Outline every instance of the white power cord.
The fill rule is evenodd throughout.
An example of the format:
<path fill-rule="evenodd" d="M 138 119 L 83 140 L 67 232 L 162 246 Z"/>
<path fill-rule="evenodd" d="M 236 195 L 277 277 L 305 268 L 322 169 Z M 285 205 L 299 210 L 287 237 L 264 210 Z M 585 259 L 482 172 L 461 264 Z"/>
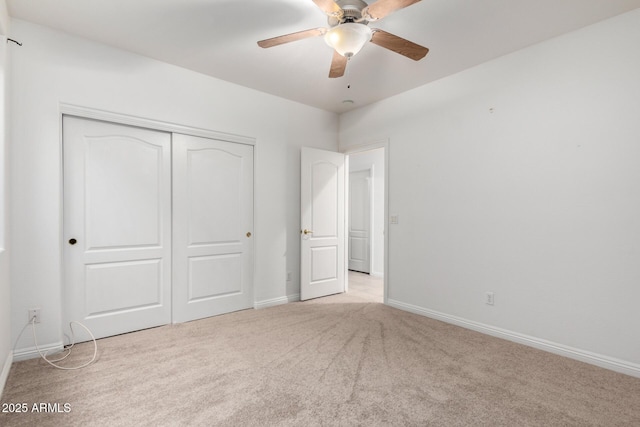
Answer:
<path fill-rule="evenodd" d="M 55 368 L 63 370 L 77 370 L 86 367 L 95 361 L 97 354 L 97 343 L 95 337 L 87 327 L 81 323 L 76 321 L 71 321 L 69 324 L 71 332 L 71 344 L 64 349 L 68 353 L 59 359 L 52 360 L 48 359 L 47 354 L 52 350 L 49 350 L 43 353 L 40 349 L 37 341 L 35 323 L 36 318 L 34 316 L 23 328 L 18 336 L 14 345 L 14 350 L 20 337 L 22 336 L 27 326 L 31 325 L 33 334 L 34 343 L 37 350 L 42 359 Z M 94 352 L 91 360 L 81 365 L 73 367 L 65 367 L 55 364 L 59 362 L 67 358 L 71 353 L 72 349 L 75 344 L 75 333 L 73 329 L 73 325 L 74 323 L 85 329 L 92 339 L 94 346 Z"/>

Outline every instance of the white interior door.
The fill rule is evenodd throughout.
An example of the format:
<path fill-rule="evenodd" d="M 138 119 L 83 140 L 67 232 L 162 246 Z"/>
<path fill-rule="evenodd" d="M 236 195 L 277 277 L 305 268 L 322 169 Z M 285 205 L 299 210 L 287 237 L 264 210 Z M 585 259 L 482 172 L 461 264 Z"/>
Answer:
<path fill-rule="evenodd" d="M 238 144 L 192 136 L 174 134 L 173 145 L 174 230 L 173 323 L 187 321 L 253 307 L 253 170 L 253 146 Z"/>
<path fill-rule="evenodd" d="M 301 156 L 301 299 L 304 300 L 344 292 L 345 288 L 345 168 L 345 154 L 302 147 Z"/>
<path fill-rule="evenodd" d="M 82 321 L 97 338 L 170 323 L 171 317 L 171 135 L 167 133 L 117 124 L 65 116 L 63 120 L 64 192 L 65 284 L 63 290 L 63 319 L 66 323 L 72 320 Z"/>
<path fill-rule="evenodd" d="M 348 269 L 366 273 L 370 273 L 370 240 L 371 218 L 371 169 L 352 172 L 349 173 L 349 212 Z"/>

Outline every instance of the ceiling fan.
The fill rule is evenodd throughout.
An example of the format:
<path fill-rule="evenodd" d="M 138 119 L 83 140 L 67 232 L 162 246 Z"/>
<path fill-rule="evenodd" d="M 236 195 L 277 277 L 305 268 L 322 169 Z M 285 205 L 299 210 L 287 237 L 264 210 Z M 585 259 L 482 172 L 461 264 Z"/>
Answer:
<path fill-rule="evenodd" d="M 333 57 L 330 69 L 329 78 L 335 78 L 343 76 L 349 59 L 359 52 L 367 41 L 400 54 L 416 61 L 425 57 L 429 49 L 397 36 L 379 29 L 368 27 L 368 23 L 381 19 L 395 11 L 409 6 L 422 0 L 378 0 L 370 5 L 361 0 L 312 0 L 328 17 L 329 28 L 322 27 L 293 33 L 259 41 L 258 45 L 263 48 L 267 48 L 316 36 L 324 36 L 326 43 L 334 49 Z"/>

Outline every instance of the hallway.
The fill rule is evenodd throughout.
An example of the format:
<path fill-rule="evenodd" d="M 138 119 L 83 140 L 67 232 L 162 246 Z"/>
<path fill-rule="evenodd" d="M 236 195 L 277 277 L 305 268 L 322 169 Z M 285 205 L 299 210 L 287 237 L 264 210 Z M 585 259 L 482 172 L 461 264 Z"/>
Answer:
<path fill-rule="evenodd" d="M 384 294 L 384 278 L 372 276 L 368 274 L 353 271 L 349 270 L 348 273 L 348 294 L 368 299 L 372 302 L 382 303 Z"/>

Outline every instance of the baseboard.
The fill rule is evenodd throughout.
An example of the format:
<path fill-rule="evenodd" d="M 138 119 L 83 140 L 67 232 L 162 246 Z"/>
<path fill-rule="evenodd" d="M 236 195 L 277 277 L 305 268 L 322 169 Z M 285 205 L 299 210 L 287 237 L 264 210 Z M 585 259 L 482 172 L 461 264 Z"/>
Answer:
<path fill-rule="evenodd" d="M 571 347 L 519 333 L 469 320 L 413 305 L 390 299 L 389 298 L 386 305 L 396 308 L 452 324 L 493 336 L 532 347 L 552 353 L 621 373 L 640 378 L 640 365 L 630 362 L 614 358 Z"/>
<path fill-rule="evenodd" d="M 384 277 L 384 273 L 382 272 L 377 272 L 373 271 L 375 272 L 370 272 L 370 276 L 378 278 L 382 278 Z"/>
<path fill-rule="evenodd" d="M 2 397 L 5 385 L 8 378 L 9 374 L 13 361 L 13 355 L 10 351 L 7 355 L 3 368 L 0 374 L 0 398 Z"/>
<path fill-rule="evenodd" d="M 31 347 L 14 351 L 13 356 L 13 361 L 19 361 L 31 359 L 35 358 L 40 357 L 40 355 L 37 348 L 35 347 Z M 56 352 L 62 351 L 64 347 L 62 341 L 57 343 L 41 346 L 39 346 L 40 350 L 43 354 L 52 354 Z"/>
<path fill-rule="evenodd" d="M 301 299 L 300 294 L 293 294 L 287 296 L 288 302 L 297 302 L 301 301 Z"/>
<path fill-rule="evenodd" d="M 298 301 L 300 300 L 300 294 L 292 294 L 294 295 L 289 295 L 272 299 L 260 301 L 254 303 L 254 309 L 260 309 Z"/>

